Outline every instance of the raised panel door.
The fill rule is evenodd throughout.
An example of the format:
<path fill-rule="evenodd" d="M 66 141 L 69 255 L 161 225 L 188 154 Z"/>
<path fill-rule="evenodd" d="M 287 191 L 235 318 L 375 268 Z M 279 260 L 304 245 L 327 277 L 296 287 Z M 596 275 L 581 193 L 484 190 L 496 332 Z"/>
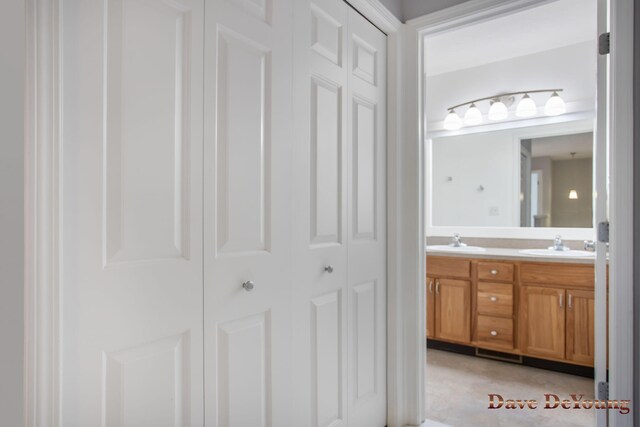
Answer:
<path fill-rule="evenodd" d="M 386 36 L 352 8 L 348 7 L 346 64 L 348 80 L 347 85 L 348 231 L 348 345 L 347 350 L 349 361 L 348 369 L 349 427 L 383 427 L 386 422 L 386 198 Z"/>
<path fill-rule="evenodd" d="M 222 427 L 254 427 L 285 426 L 290 424 L 291 398 L 291 203 L 291 59 L 291 2 L 287 0 L 222 0 L 207 2 L 205 35 L 204 156 L 204 351 L 206 425 Z"/>
<path fill-rule="evenodd" d="M 567 295 L 566 322 L 566 358 L 577 363 L 593 366 L 594 361 L 595 337 L 595 299 L 593 291 L 575 290 L 571 289 L 566 291 Z"/>
<path fill-rule="evenodd" d="M 61 372 L 60 425 L 68 426 L 138 427 L 143 426 L 203 426 L 203 357 L 202 262 L 203 42 L 204 0 L 157 1 L 153 0 L 63 0 L 59 5 L 64 11 L 60 21 L 62 59 L 60 63 L 61 93 L 61 161 L 63 168 L 60 214 L 63 232 L 60 237 L 63 263 L 60 275 L 63 310 L 59 313 L 62 333 L 59 351 Z"/>
<path fill-rule="evenodd" d="M 464 343 L 470 342 L 471 336 L 471 327 L 470 323 L 471 309 L 471 297 L 470 282 L 465 280 L 441 279 L 436 279 L 435 285 L 436 297 L 436 316 L 435 325 L 437 338 Z"/>
<path fill-rule="evenodd" d="M 563 359 L 565 355 L 565 289 L 522 286 L 521 291 L 520 319 L 522 327 L 522 350 L 526 355 Z"/>

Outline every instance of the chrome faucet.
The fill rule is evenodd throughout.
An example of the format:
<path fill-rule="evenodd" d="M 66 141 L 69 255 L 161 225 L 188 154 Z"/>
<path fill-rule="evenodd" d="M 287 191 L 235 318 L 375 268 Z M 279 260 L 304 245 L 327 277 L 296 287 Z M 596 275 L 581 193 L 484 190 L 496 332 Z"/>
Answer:
<path fill-rule="evenodd" d="M 466 244 L 462 242 L 459 233 L 455 233 L 453 236 L 451 244 L 448 246 L 457 247 L 463 247 L 467 246 Z"/>
<path fill-rule="evenodd" d="M 552 246 L 548 248 L 549 250 L 562 251 L 566 251 L 570 250 L 570 248 L 564 245 L 561 235 L 556 235 L 555 237 L 553 246 Z"/>

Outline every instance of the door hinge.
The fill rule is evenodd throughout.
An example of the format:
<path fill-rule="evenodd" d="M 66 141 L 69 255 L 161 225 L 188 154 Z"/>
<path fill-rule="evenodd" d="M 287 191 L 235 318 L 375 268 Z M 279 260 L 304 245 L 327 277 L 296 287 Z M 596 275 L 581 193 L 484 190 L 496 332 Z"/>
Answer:
<path fill-rule="evenodd" d="M 597 234 L 599 243 L 600 242 L 605 243 L 609 243 L 609 222 L 605 221 L 598 223 Z"/>
<path fill-rule="evenodd" d="M 608 382 L 607 382 L 602 381 L 598 383 L 598 397 L 597 395 L 598 400 L 608 400 L 609 398 L 609 386 Z"/>
<path fill-rule="evenodd" d="M 610 53 L 610 32 L 600 34 L 598 41 L 598 50 L 600 55 L 606 55 Z"/>

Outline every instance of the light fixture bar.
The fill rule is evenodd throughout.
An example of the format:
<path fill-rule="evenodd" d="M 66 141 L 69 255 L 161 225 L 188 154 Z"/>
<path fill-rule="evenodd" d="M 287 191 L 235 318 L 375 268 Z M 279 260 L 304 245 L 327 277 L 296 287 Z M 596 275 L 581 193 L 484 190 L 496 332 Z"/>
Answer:
<path fill-rule="evenodd" d="M 525 94 L 537 93 L 548 92 L 562 92 L 564 89 L 540 89 L 538 90 L 520 91 L 516 92 L 499 94 L 500 95 L 495 95 L 472 100 L 447 108 L 448 111 L 470 104 L 486 100 L 492 100 L 507 96 L 511 96 Z"/>

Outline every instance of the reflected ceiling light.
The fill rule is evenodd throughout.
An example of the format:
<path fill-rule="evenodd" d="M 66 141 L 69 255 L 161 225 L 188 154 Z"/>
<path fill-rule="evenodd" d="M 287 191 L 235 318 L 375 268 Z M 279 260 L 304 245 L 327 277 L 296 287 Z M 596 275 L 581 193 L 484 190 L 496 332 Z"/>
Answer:
<path fill-rule="evenodd" d="M 496 100 L 492 102 L 489 110 L 488 115 L 489 120 L 495 121 L 507 119 L 508 115 L 508 110 L 505 104 L 501 100 L 496 99 Z"/>
<path fill-rule="evenodd" d="M 469 126 L 478 125 L 482 122 L 482 114 L 475 104 L 476 103 L 472 103 L 469 108 L 465 113 L 464 118 L 464 124 Z"/>
<path fill-rule="evenodd" d="M 564 100 L 557 94 L 564 89 L 542 89 L 538 90 L 533 90 L 514 92 L 480 98 L 455 105 L 447 109 L 448 113 L 444 121 L 443 125 L 446 130 L 457 130 L 461 128 L 463 124 L 467 126 L 474 126 L 483 123 L 483 116 L 481 111 L 476 104 L 482 101 L 490 101 L 490 107 L 487 116 L 489 120 L 493 121 L 506 120 L 509 116 L 509 108 L 512 104 L 515 96 L 520 95 L 524 95 L 516 107 L 515 116 L 519 118 L 525 118 L 537 115 L 538 110 L 535 102 L 530 96 L 530 94 L 547 92 L 552 94 L 550 98 L 545 104 L 544 113 L 549 116 L 553 116 L 562 114 L 566 112 L 566 108 Z M 455 113 L 455 109 L 469 105 L 469 107 L 464 115 L 464 121 Z"/>
<path fill-rule="evenodd" d="M 557 91 L 554 91 L 551 96 L 546 102 L 544 111 L 546 116 L 555 116 L 563 114 L 566 112 L 566 106 L 564 100 L 558 95 Z"/>
<path fill-rule="evenodd" d="M 530 117 L 536 115 L 537 111 L 537 107 L 535 103 L 531 97 L 527 94 L 525 94 L 518 104 L 516 108 L 516 117 Z"/>
<path fill-rule="evenodd" d="M 443 125 L 446 130 L 457 130 L 461 128 L 462 126 L 462 120 L 453 109 L 451 109 L 445 119 Z"/>
<path fill-rule="evenodd" d="M 576 200 L 578 199 L 578 195 L 576 190 L 575 189 L 571 189 L 569 192 L 569 199 Z M 571 158 L 573 161 L 575 158 L 575 154 L 576 156 L 577 152 L 570 152 Z"/>

